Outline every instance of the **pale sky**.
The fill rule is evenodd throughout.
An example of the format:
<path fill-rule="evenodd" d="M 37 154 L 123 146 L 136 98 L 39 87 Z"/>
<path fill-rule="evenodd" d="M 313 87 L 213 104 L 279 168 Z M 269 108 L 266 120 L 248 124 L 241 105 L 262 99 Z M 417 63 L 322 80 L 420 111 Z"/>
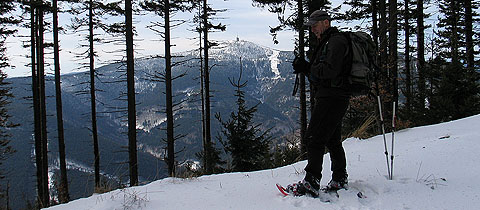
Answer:
<path fill-rule="evenodd" d="M 269 32 L 270 27 L 278 25 L 277 15 L 270 13 L 267 9 L 253 7 L 251 0 L 209 0 L 208 3 L 215 9 L 227 9 L 227 11 L 217 15 L 219 19 L 216 23 L 220 22 L 227 26 L 227 30 L 223 32 L 210 33 L 209 38 L 220 41 L 234 40 L 238 37 L 239 39 L 253 42 L 260 45 L 280 50 L 293 50 L 296 34 L 290 30 L 282 31 L 278 35 L 279 44 L 274 44 L 271 36 Z M 150 15 L 146 16 L 134 16 L 134 24 L 138 32 L 135 43 L 136 58 L 148 57 L 154 55 L 164 54 L 164 44 L 155 33 L 145 27 L 153 21 L 161 22 L 163 19 Z M 30 54 L 29 48 L 21 48 L 21 40 L 28 41 L 29 29 L 20 29 L 19 34 L 28 37 L 9 37 L 7 46 L 8 46 L 7 54 L 15 68 L 5 69 L 9 77 L 27 76 L 31 75 L 30 68 L 25 66 L 30 62 L 26 56 Z M 79 62 L 74 59 L 74 52 L 78 52 L 84 50 L 78 48 L 78 44 L 81 37 L 74 35 L 60 34 L 61 62 L 61 70 L 62 74 L 78 71 Z M 199 35 L 187 29 L 192 27 L 190 23 L 170 31 L 173 38 L 172 43 L 176 46 L 172 48 L 172 52 L 180 52 L 198 48 L 197 44 L 191 39 Z M 116 55 L 110 51 L 116 50 L 121 50 L 125 48 L 125 45 L 106 45 L 97 47 L 99 57 L 96 63 L 96 68 L 111 62 L 115 59 L 119 59 L 119 54 Z M 191 19 L 192 15 L 180 13 L 170 19 Z M 59 19 L 60 26 L 68 23 L 70 18 L 65 15 L 61 15 Z M 333 22 L 334 25 L 348 26 L 353 27 L 355 23 L 339 23 Z M 332 0 L 332 6 L 337 7 L 344 0 Z M 53 38 L 51 33 L 45 33 L 45 39 L 50 42 Z M 46 55 L 46 62 L 53 63 L 52 54 Z M 52 73 L 53 66 L 46 66 L 47 73 Z M 366 28 L 366 22 L 356 23 L 361 24 L 362 28 Z M 45 19 L 51 22 L 51 13 Z M 342 11 L 346 8 L 342 6 Z M 86 62 L 85 58 L 82 62 Z M 59 5 L 61 8 L 61 1 Z"/>
<path fill-rule="evenodd" d="M 269 26 L 273 26 L 278 25 L 277 16 L 264 9 L 253 7 L 250 0 L 210 0 L 209 3 L 214 9 L 228 9 L 228 11 L 218 14 L 219 19 L 216 23 L 221 22 L 227 26 L 227 30 L 223 32 L 210 33 L 208 37 L 217 40 L 233 40 L 237 38 L 253 42 L 263 46 L 281 50 L 293 50 L 294 42 L 294 31 L 289 31 L 281 32 L 278 36 L 279 44 L 273 44 L 272 37 L 269 33 Z M 158 41 L 159 37 L 146 27 L 152 21 L 163 21 L 162 18 L 149 16 L 135 16 L 134 23 L 138 31 L 136 38 L 142 40 L 135 41 L 136 47 L 136 58 L 145 57 L 158 54 L 164 54 L 164 42 Z M 10 61 L 16 68 L 5 69 L 9 77 L 30 76 L 31 74 L 30 68 L 25 66 L 30 60 L 25 56 L 30 54 L 29 48 L 21 48 L 22 43 L 21 40 L 28 41 L 28 37 L 11 37 L 7 40 L 8 54 Z M 73 72 L 78 66 L 79 61 L 75 61 L 73 52 L 78 52 L 85 49 L 78 49 L 78 45 L 80 37 L 73 35 L 60 34 L 60 45 L 61 51 L 60 64 L 62 74 Z M 179 52 L 193 49 L 197 47 L 192 38 L 198 36 L 197 34 L 186 30 L 190 25 L 187 24 L 174 30 L 170 33 L 174 39 L 173 42 L 176 46 L 171 50 L 174 52 Z M 125 46 L 117 46 L 107 45 L 99 49 L 100 60 L 96 62 L 96 68 L 116 58 L 110 51 L 115 48 L 123 49 Z M 70 18 L 62 14 L 59 19 L 60 26 L 68 22 Z M 177 14 L 173 19 L 191 18 L 191 14 Z M 18 33 L 24 36 L 29 36 L 29 30 L 25 29 L 20 29 Z M 45 39 L 50 42 L 53 38 L 51 33 L 45 33 Z M 52 55 L 46 55 L 46 62 L 53 63 Z M 53 66 L 47 66 L 46 71 L 52 73 Z M 51 17 L 47 17 L 47 21 L 51 21 Z"/>

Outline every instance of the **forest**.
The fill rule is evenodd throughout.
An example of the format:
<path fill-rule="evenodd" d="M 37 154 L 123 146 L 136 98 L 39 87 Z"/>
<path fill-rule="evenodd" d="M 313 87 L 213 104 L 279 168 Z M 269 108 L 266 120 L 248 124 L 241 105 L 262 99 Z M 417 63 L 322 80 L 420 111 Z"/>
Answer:
<path fill-rule="evenodd" d="M 258 106 L 247 106 L 243 90 L 248 84 L 240 76 L 229 81 L 234 88 L 237 108 L 228 117 L 211 112 L 211 99 L 214 92 L 211 88 L 210 74 L 213 67 L 208 53 L 219 44 L 208 36 L 229 29 L 217 15 L 222 12 L 228 17 L 228 8 L 214 8 L 214 4 L 205 0 L 127 0 L 123 1 L 81 0 L 1 0 L 0 16 L 0 165 L 7 161 L 16 148 L 11 147 L 9 130 L 20 125 L 14 123 L 7 107 L 15 99 L 11 92 L 4 70 L 12 65 L 6 43 L 12 36 L 19 36 L 19 28 L 27 30 L 30 34 L 21 34 L 27 41 L 22 46 L 31 52 L 27 55 L 30 62 L 27 66 L 31 71 L 30 97 L 33 127 L 36 173 L 36 200 L 28 207 L 38 209 L 70 201 L 63 123 L 60 56 L 59 33 L 71 32 L 81 35 L 82 41 L 76 55 L 81 67 L 89 72 L 88 87 L 82 94 L 87 95 L 91 104 L 90 125 L 94 170 L 95 190 L 102 191 L 97 114 L 98 100 L 96 96 L 98 80 L 97 66 L 98 46 L 109 44 L 124 46 L 122 51 L 113 52 L 120 58 L 109 63 L 121 63 L 123 76 L 114 82 L 123 84 L 128 91 L 118 98 L 127 101 L 127 107 L 119 111 L 124 113 L 128 130 L 128 186 L 139 186 L 137 154 L 137 132 L 135 42 L 143 37 L 135 28 L 134 15 L 148 14 L 160 17 L 162 22 L 152 22 L 149 28 L 156 33 L 164 45 L 164 51 L 157 57 L 165 60 L 165 68 L 150 76 L 150 82 L 163 84 L 165 90 L 162 94 L 166 103 L 161 105 L 166 116 L 165 129 L 165 156 L 160 159 L 167 164 L 169 177 L 180 177 L 175 142 L 184 136 L 175 132 L 177 127 L 174 114 L 181 106 L 171 88 L 183 75 L 172 74 L 172 69 L 184 64 L 188 61 L 178 59 L 170 49 L 175 45 L 170 31 L 184 24 L 192 24 L 191 30 L 198 34 L 196 41 L 198 48 L 194 49 L 197 54 L 201 107 L 201 119 L 198 126 L 202 128 L 202 151 L 197 154 L 201 167 L 190 176 L 237 171 L 252 171 L 289 164 L 304 159 L 304 139 L 312 100 L 310 84 L 303 74 L 297 74 L 298 86 L 299 114 L 297 135 L 291 137 L 291 146 L 274 145 L 268 129 L 260 129 L 261 123 L 253 121 Z M 340 0 L 340 7 L 332 7 L 332 2 L 327 0 L 253 0 L 244 2 L 266 10 L 278 16 L 278 25 L 270 26 L 270 34 L 273 42 L 277 42 L 277 34 L 285 30 L 295 31 L 295 56 L 309 58 L 318 42 L 315 37 L 304 24 L 311 13 L 319 9 L 329 11 L 336 22 L 367 22 L 367 27 L 346 27 L 340 29 L 363 31 L 371 35 L 377 48 L 375 60 L 379 69 L 372 84 L 372 95 L 352 96 L 344 123 L 343 137 L 367 138 L 381 133 L 377 96 L 381 96 L 386 122 L 395 120 L 396 127 L 386 124 L 387 129 L 400 129 L 454 120 L 480 113 L 480 75 L 478 54 L 480 49 L 478 17 L 478 0 Z M 47 66 L 53 66 L 54 71 L 57 133 L 59 149 L 60 178 L 55 186 L 58 196 L 53 198 L 48 174 L 49 158 L 47 123 L 45 84 Z M 8 194 L 8 183 L 1 182 L 1 209 L 11 209 Z M 212 120 L 217 120 L 222 126 L 221 137 L 211 133 Z M 72 18 L 69 25 L 59 23 L 59 14 L 71 14 Z M 176 13 L 190 14 L 190 20 L 170 19 Z M 432 16 L 439 17 L 434 23 L 425 21 Z M 396 117 L 391 117 L 395 104 L 398 108 Z M 434 15 L 428 12 L 431 7 L 438 8 Z M 231 164 L 226 165 L 225 155 Z"/>

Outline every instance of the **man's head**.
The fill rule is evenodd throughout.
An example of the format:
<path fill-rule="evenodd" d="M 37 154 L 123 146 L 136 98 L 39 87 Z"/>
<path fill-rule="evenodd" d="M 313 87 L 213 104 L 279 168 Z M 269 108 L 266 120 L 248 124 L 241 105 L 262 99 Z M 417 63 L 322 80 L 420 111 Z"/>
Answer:
<path fill-rule="evenodd" d="M 326 31 L 330 26 L 331 17 L 330 16 L 327 12 L 320 10 L 315 10 L 309 17 L 308 22 L 304 25 L 306 25 L 311 27 L 311 31 L 318 37 L 316 38 L 320 38 L 324 31 Z"/>

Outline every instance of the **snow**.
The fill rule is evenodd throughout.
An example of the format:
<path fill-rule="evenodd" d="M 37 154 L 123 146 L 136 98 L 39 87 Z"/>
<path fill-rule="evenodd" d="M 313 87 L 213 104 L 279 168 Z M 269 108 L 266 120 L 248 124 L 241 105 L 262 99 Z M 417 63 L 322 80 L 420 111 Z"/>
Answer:
<path fill-rule="evenodd" d="M 339 190 L 340 197 L 329 203 L 323 203 L 318 199 L 306 197 L 283 197 L 275 187 L 276 182 L 284 185 L 302 180 L 304 172 L 305 161 L 279 168 L 254 172 L 212 175 L 186 179 L 166 178 L 146 185 L 118 190 L 103 194 L 96 194 L 92 196 L 49 208 L 53 210 L 87 209 L 92 210 L 139 209 L 149 210 L 164 209 L 178 210 L 183 209 L 273 209 L 277 210 L 286 209 L 477 209 L 480 205 L 480 169 L 477 162 L 480 157 L 480 129 L 480 114 L 463 119 L 445 123 L 402 130 L 395 133 L 394 162 L 393 180 L 388 180 L 382 135 L 365 140 L 349 139 L 344 142 L 347 157 L 349 177 L 349 190 Z M 323 186 L 330 180 L 330 158 L 326 154 L 324 162 Z M 387 139 L 390 156 L 391 152 L 391 134 L 387 134 Z M 362 191 L 368 198 L 357 198 L 356 193 Z"/>
<path fill-rule="evenodd" d="M 278 57 L 280 53 L 280 51 L 276 50 L 275 49 L 270 57 L 269 57 L 271 65 L 272 72 L 275 74 L 275 77 L 271 78 L 274 80 L 282 78 L 281 77 L 278 67 L 278 65 L 280 61 Z"/>

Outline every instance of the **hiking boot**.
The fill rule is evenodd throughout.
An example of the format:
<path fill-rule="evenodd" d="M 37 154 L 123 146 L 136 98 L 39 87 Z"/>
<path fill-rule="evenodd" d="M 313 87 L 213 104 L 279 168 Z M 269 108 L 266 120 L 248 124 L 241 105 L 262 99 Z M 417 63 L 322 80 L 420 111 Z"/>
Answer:
<path fill-rule="evenodd" d="M 348 187 L 348 179 L 346 178 L 344 178 L 340 180 L 334 180 L 332 179 L 328 184 L 326 188 L 328 190 L 332 190 L 347 189 Z"/>
<path fill-rule="evenodd" d="M 308 184 L 312 189 L 318 191 L 320 188 L 320 179 L 319 179 L 311 174 L 309 173 L 307 173 L 303 181 L 303 182 Z"/>
<path fill-rule="evenodd" d="M 298 182 L 293 184 L 287 185 L 286 190 L 289 193 L 293 194 L 294 196 L 298 196 L 309 195 L 313 197 L 318 197 L 319 193 L 320 185 L 320 180 L 308 174 L 307 174 L 304 180 Z"/>

